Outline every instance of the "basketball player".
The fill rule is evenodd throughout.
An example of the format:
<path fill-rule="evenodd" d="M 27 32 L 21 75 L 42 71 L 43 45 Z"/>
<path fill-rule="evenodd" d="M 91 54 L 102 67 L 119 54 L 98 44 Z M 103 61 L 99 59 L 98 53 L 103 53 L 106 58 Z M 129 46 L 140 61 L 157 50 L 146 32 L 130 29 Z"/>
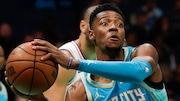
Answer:
<path fill-rule="evenodd" d="M 59 48 L 66 56 L 71 57 L 78 59 L 95 59 L 95 51 L 93 42 L 89 40 L 89 37 L 88 37 L 90 29 L 89 26 L 89 18 L 90 14 L 97 6 L 95 5 L 88 8 L 87 9 L 84 13 L 83 16 L 83 20 L 80 21 L 80 27 L 79 25 L 81 32 L 79 38 L 73 41 L 67 43 L 63 45 Z M 73 82 L 78 79 L 78 74 L 79 76 L 80 72 L 75 70 L 68 70 L 60 67 L 58 71 L 58 75 L 56 80 L 52 87 L 45 92 L 44 93 L 45 96 L 51 101 L 63 101 L 66 93 L 65 93 L 67 88 L 65 87 L 68 86 Z"/>
<path fill-rule="evenodd" d="M 0 81 L 0 101 L 8 101 L 8 93 L 6 87 L 3 83 L 3 82 Z M 3 68 L 1 67 L 3 67 L 5 62 L 4 51 L 2 47 L 0 45 L 0 72 Z M 0 73 L 0 79 L 1 77 L 1 71 Z"/>
<path fill-rule="evenodd" d="M 81 61 L 79 62 L 72 60 L 73 62 L 68 66 L 84 71 L 89 72 L 91 73 L 84 73 L 84 77 L 83 75 L 81 79 L 74 84 L 78 86 L 70 88 L 67 95 L 68 100 L 66 101 L 71 101 L 71 99 L 78 99 L 72 101 L 133 101 L 167 101 L 167 96 L 165 88 L 162 81 L 162 74 L 159 66 L 157 62 L 158 60 L 158 55 L 156 49 L 150 44 L 146 43 L 141 45 L 137 47 L 123 47 L 122 48 L 125 36 L 124 21 L 124 17 L 122 13 L 115 5 L 111 4 L 105 4 L 100 6 L 96 9 L 92 13 L 90 17 L 90 27 L 92 30 L 90 33 L 90 39 L 94 40 L 97 57 L 97 60 L 106 61 L 106 62 L 95 61 Z M 79 89 L 83 88 L 84 86 L 86 94 L 81 94 Z M 109 60 L 115 62 L 108 62 Z M 80 87 L 77 85 L 81 85 Z"/>
<path fill-rule="evenodd" d="M 85 71 L 81 79 L 75 82 L 68 90 L 66 98 L 66 101 L 167 101 L 167 95 L 164 84 L 162 80 L 162 74 L 160 68 L 158 64 L 158 54 L 155 48 L 149 43 L 145 43 L 136 47 L 126 46 L 128 47 L 123 47 L 125 36 L 124 21 L 124 17 L 122 13 L 118 7 L 113 4 L 109 3 L 98 6 L 92 13 L 90 17 L 90 27 L 92 30 L 90 31 L 89 38 L 95 42 L 95 47 L 97 58 L 97 60 L 80 60 L 69 57 L 65 55 L 54 46 L 47 41 L 36 39 L 31 43 L 35 46 L 31 47 L 36 50 L 42 50 L 50 53 L 42 57 L 42 61 L 48 59 L 52 59 L 68 70 L 73 69 L 83 71 Z M 28 96 L 35 101 L 45 101 L 45 99 L 42 95 Z M 14 89 L 13 89 L 16 94 L 20 94 Z M 90 72 L 86 74 L 85 72 Z"/>

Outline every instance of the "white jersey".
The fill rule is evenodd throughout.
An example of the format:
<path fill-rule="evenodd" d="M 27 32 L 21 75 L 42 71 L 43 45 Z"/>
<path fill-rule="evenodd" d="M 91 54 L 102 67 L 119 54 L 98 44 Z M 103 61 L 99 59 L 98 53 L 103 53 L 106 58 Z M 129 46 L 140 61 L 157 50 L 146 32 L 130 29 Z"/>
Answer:
<path fill-rule="evenodd" d="M 72 42 L 69 42 L 63 45 L 58 49 L 61 50 L 65 50 L 69 51 L 69 52 L 72 56 L 72 57 L 80 60 L 84 59 L 83 60 L 85 59 L 79 47 L 75 41 L 70 41 Z M 79 79 L 81 74 L 83 74 L 81 72 L 77 70 L 76 73 L 72 79 L 68 84 L 68 85 L 67 89 L 70 85 L 70 83 L 71 85 L 73 81 L 74 82 Z"/>

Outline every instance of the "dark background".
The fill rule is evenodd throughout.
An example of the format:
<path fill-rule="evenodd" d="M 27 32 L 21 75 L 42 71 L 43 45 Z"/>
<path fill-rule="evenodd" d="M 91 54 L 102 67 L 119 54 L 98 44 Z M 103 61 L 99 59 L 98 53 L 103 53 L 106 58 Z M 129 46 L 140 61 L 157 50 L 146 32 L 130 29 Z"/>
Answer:
<path fill-rule="evenodd" d="M 34 30 L 44 30 L 45 26 L 44 25 L 45 21 L 49 20 L 53 20 L 55 24 L 55 30 L 57 34 L 61 35 L 60 40 L 66 41 L 67 40 L 71 38 L 76 38 L 79 34 L 79 21 L 81 17 L 81 14 L 84 8 L 90 4 L 94 0 L 55 0 L 54 2 L 56 3 L 54 9 L 50 8 L 51 7 L 37 8 L 36 5 L 36 0 L 0 0 L 0 22 L 7 21 L 11 24 L 13 29 L 14 37 L 19 40 L 22 40 L 24 35 L 33 31 Z M 123 11 L 128 14 L 135 12 L 138 9 L 147 1 L 145 0 L 122 0 L 123 6 L 122 4 Z M 165 11 L 172 9 L 173 0 L 157 0 L 157 5 Z M 107 2 L 109 1 L 107 0 L 101 0 L 102 3 Z M 62 3 L 67 1 L 67 5 Z M 46 1 L 54 1 L 52 0 L 43 0 Z M 68 35 L 71 34 L 73 35 Z"/>
<path fill-rule="evenodd" d="M 170 36 L 164 36 L 164 33 L 169 33 L 169 31 L 165 32 L 161 31 L 161 27 L 155 26 L 151 26 L 157 30 L 148 30 L 149 34 L 148 35 L 154 38 L 150 40 L 146 40 L 141 36 L 136 36 L 137 35 L 142 31 L 140 27 L 140 31 L 136 26 L 134 30 L 129 30 L 133 22 L 131 22 L 133 14 L 137 14 L 137 13 L 145 4 L 147 0 L 0 0 L 0 24 L 4 22 L 8 22 L 11 26 L 12 30 L 12 39 L 14 43 L 12 47 L 11 47 L 5 43 L 0 38 L 0 45 L 3 44 L 5 49 L 6 58 L 11 50 L 19 44 L 23 42 L 25 36 L 33 33 L 39 31 L 46 35 L 45 39 L 56 45 L 59 42 L 63 44 L 68 41 L 78 38 L 80 32 L 79 27 L 79 22 L 81 19 L 81 15 L 85 8 L 91 5 L 104 3 L 109 2 L 122 1 L 118 5 L 125 15 L 125 21 L 126 25 L 127 35 L 132 32 L 137 31 L 135 36 L 139 38 L 139 39 L 143 43 L 147 41 L 151 43 L 156 47 L 159 54 L 159 62 L 163 73 L 164 79 L 165 84 L 166 82 L 169 99 L 173 101 L 179 101 L 180 95 L 180 68 L 178 74 L 177 72 L 180 67 L 180 58 L 179 60 L 180 55 L 179 50 L 180 52 L 180 39 L 179 41 L 180 35 L 180 10 L 174 13 L 174 4 L 175 0 L 155 0 L 158 8 L 162 10 L 164 16 L 168 16 L 169 22 L 170 20 L 171 25 L 169 24 L 171 30 L 173 30 Z M 14 95 L 9 88 L 8 90 L 9 96 L 9 101 L 15 101 Z M 156 24 L 161 26 L 161 23 L 157 21 Z M 4 81 L 4 77 L 2 75 L 1 79 Z M 179 77 L 179 80 L 174 79 Z M 43 2 L 49 2 L 45 4 Z M 3 75 L 4 70 L 1 74 Z M 144 14 L 141 12 L 142 16 Z M 166 41 L 162 41 L 162 39 Z"/>

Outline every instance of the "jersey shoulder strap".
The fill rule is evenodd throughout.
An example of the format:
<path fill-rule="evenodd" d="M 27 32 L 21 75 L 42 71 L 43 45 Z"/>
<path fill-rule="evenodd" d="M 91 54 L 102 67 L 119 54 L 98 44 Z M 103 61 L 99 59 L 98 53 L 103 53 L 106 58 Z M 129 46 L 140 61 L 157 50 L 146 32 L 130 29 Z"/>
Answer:
<path fill-rule="evenodd" d="M 131 55 L 135 48 L 136 47 L 128 46 L 127 47 L 123 47 L 124 55 L 124 60 L 127 61 L 131 61 Z"/>
<path fill-rule="evenodd" d="M 80 59 L 84 59 L 83 55 L 80 49 L 79 48 L 79 47 L 75 41 L 70 41 L 72 42 L 69 42 L 63 45 L 58 49 L 61 50 L 65 50 L 69 51 L 69 53 L 74 57 L 72 58 Z"/>

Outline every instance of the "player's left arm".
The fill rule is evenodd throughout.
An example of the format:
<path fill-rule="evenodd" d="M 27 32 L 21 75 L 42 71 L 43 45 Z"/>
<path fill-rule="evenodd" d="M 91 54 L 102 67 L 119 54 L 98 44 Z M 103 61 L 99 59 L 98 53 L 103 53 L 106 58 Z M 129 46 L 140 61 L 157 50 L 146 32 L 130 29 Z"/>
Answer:
<path fill-rule="evenodd" d="M 87 60 L 89 61 L 80 60 L 79 64 L 77 69 L 97 75 L 110 79 L 125 82 L 134 82 L 138 83 L 141 82 L 147 78 L 148 78 L 153 82 L 159 82 L 163 79 L 162 78 L 159 66 L 157 62 L 158 60 L 158 55 L 156 49 L 150 44 L 144 44 L 139 46 L 133 51 L 133 52 L 131 56 L 132 61 L 99 61 Z"/>
<path fill-rule="evenodd" d="M 160 67 L 158 63 L 158 59 L 159 59 L 158 53 L 154 46 L 150 44 L 143 44 L 139 46 L 138 46 L 134 51 L 132 55 L 132 58 L 135 59 L 142 59 L 147 60 L 150 64 L 152 69 L 152 73 L 151 74 L 148 78 L 151 82 L 158 83 L 162 81 L 162 75 Z"/>

